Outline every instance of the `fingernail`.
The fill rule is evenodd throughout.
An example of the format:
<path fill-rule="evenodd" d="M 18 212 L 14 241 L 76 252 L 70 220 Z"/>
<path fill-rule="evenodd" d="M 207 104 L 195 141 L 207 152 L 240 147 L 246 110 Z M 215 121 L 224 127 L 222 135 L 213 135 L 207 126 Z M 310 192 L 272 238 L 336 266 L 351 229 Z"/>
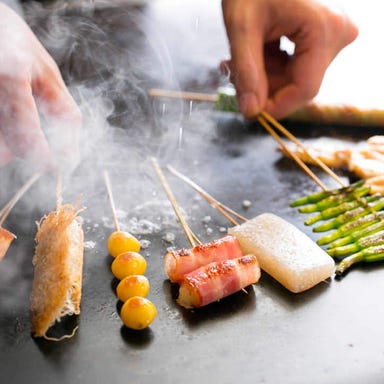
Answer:
<path fill-rule="evenodd" d="M 245 93 L 244 93 L 239 96 L 239 108 L 241 113 L 246 117 L 251 117 L 256 115 L 259 114 L 260 110 L 258 99 L 255 93 L 249 92 Z"/>

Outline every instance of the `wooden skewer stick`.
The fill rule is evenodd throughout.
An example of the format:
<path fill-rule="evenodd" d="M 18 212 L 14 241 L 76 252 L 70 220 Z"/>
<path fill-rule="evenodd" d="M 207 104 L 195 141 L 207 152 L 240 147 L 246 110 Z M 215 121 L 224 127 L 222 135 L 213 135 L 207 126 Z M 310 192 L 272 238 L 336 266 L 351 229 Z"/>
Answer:
<path fill-rule="evenodd" d="M 261 112 L 261 116 L 271 124 L 289 139 L 302 149 L 311 159 L 313 161 L 324 171 L 336 181 L 343 187 L 346 186 L 344 182 L 320 159 L 317 157 L 312 155 L 302 143 L 282 125 L 275 119 L 270 115 L 266 111 Z M 287 153 L 291 156 L 289 152 Z"/>
<path fill-rule="evenodd" d="M 19 200 L 36 181 L 41 177 L 42 173 L 43 172 L 37 172 L 28 179 L 23 186 L 19 189 L 8 203 L 1 209 L 0 214 L 0 226 L 2 226 L 4 222 L 13 208 Z"/>
<path fill-rule="evenodd" d="M 171 203 L 174 210 L 190 243 L 192 247 L 196 247 L 196 242 L 200 244 L 201 243 L 195 234 L 191 230 L 188 225 L 180 210 L 179 206 L 170 188 L 160 167 L 156 159 L 152 157 L 151 160 L 154 168 L 166 193 L 168 198 Z"/>
<path fill-rule="evenodd" d="M 316 182 L 323 190 L 327 190 L 327 188 L 322 182 L 310 169 L 296 154 L 290 151 L 283 141 L 277 134 L 273 129 L 262 116 L 258 116 L 258 120 L 260 123 L 267 131 L 280 145 L 286 153 L 288 153 L 303 170 L 306 174 L 312 178 L 312 180 Z"/>
<path fill-rule="evenodd" d="M 112 192 L 111 184 L 108 172 L 107 170 L 104 170 L 103 174 L 104 176 L 105 184 L 106 186 L 109 199 L 110 205 L 112 211 L 112 215 L 114 223 L 115 229 L 116 231 L 120 231 L 120 226 L 117 217 L 116 209 L 114 200 Z"/>
<path fill-rule="evenodd" d="M 172 166 L 168 165 L 167 167 L 171 173 L 178 177 L 188 184 L 198 192 L 216 209 L 226 218 L 234 225 L 239 225 L 239 223 L 231 217 L 228 213 L 230 213 L 244 222 L 248 220 L 244 217 L 233 210 L 227 206 L 221 203 L 208 193 L 202 188 L 186 176 L 179 172 L 175 170 Z"/>
<path fill-rule="evenodd" d="M 153 88 L 148 90 L 148 94 L 153 97 L 160 97 L 173 98 L 190 100 L 195 101 L 200 101 L 213 102 L 213 103 L 217 101 L 217 95 L 195 92 L 176 91 Z"/>
<path fill-rule="evenodd" d="M 341 185 L 343 187 L 347 186 L 322 160 L 310 153 L 300 141 L 276 120 L 266 112 L 264 111 L 258 116 L 257 120 L 262 124 L 265 129 L 265 123 L 269 122 L 271 124 L 289 139 L 302 149 L 307 156 L 313 161 L 325 172 Z M 197 92 L 176 91 L 154 88 L 153 89 L 149 89 L 148 94 L 153 97 L 161 97 L 185 99 L 199 101 L 216 102 L 218 98 L 217 95 Z M 271 134 L 270 130 L 266 130 L 277 140 L 278 140 L 286 154 L 296 161 L 296 162 L 322 189 L 326 190 L 326 187 L 299 157 L 291 152 L 287 147 L 282 145 L 282 141 L 277 139 L 276 135 Z M 262 118 L 265 121 L 261 122 Z"/>
<path fill-rule="evenodd" d="M 179 178 L 185 182 L 193 188 L 199 193 L 215 208 L 234 225 L 238 225 L 240 224 L 227 213 L 229 213 L 236 217 L 244 222 L 248 220 L 243 216 L 234 211 L 217 200 L 207 192 L 201 187 L 186 176 L 175 169 L 169 165 L 167 167 L 169 171 Z"/>

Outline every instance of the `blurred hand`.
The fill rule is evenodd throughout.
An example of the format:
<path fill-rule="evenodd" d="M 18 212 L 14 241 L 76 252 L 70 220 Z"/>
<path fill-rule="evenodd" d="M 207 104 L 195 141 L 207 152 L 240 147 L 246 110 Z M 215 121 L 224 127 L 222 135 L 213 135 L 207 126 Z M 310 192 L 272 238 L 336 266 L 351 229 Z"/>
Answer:
<path fill-rule="evenodd" d="M 223 15 L 231 50 L 231 60 L 226 63 L 231 74 L 231 79 L 236 88 L 241 112 L 248 118 L 252 118 L 264 109 L 276 118 L 281 118 L 289 114 L 316 96 L 327 68 L 337 54 L 357 37 L 358 29 L 345 15 L 337 13 L 314 0 L 222 0 Z M 280 39 L 284 35 L 295 44 L 294 55 L 289 55 L 280 49 Z"/>
<path fill-rule="evenodd" d="M 0 64 L 0 166 L 6 165 L 14 156 L 21 157 L 39 167 L 54 167 L 61 158 L 77 157 L 78 153 L 77 135 L 81 122 L 80 111 L 67 89 L 56 64 L 24 21 L 12 10 L 0 3 L 0 49 L 1 53 Z M 52 140 L 49 145 L 46 137 L 41 128 L 40 116 L 44 117 L 46 125 L 50 130 L 49 135 Z"/>

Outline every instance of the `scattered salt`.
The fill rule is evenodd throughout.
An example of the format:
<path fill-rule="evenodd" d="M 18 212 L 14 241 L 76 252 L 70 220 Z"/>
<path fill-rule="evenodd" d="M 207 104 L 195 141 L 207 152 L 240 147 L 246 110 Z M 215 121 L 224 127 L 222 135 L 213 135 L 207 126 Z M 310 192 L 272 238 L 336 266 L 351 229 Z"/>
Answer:
<path fill-rule="evenodd" d="M 151 245 L 151 241 L 145 239 L 141 239 L 143 240 L 140 240 L 140 245 L 142 249 L 146 249 Z"/>
<path fill-rule="evenodd" d="M 210 223 L 212 219 L 211 216 L 205 216 L 202 220 L 203 223 L 206 224 Z"/>
<path fill-rule="evenodd" d="M 165 241 L 169 243 L 173 243 L 175 239 L 175 234 L 170 232 L 168 232 L 161 238 Z"/>
<path fill-rule="evenodd" d="M 86 251 L 94 249 L 96 245 L 96 242 L 92 241 L 85 241 L 83 245 L 84 246 L 84 250 L 86 250 Z"/>

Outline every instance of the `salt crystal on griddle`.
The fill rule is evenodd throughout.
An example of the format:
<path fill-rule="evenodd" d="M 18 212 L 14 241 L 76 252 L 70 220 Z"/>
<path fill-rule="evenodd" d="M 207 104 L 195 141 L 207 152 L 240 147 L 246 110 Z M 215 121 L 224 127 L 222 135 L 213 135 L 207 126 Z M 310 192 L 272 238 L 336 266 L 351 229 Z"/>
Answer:
<path fill-rule="evenodd" d="M 169 243 L 173 243 L 175 240 L 175 234 L 170 232 L 168 232 L 161 238 L 165 241 Z"/>
<path fill-rule="evenodd" d="M 262 269 L 278 281 L 289 290 L 296 293 L 304 291 L 312 287 L 333 275 L 335 266 L 333 259 L 305 234 L 293 225 L 279 217 L 269 213 L 265 213 L 238 226 L 229 229 L 228 233 L 236 237 L 239 241 L 244 254 L 253 254 L 257 257 Z"/>

